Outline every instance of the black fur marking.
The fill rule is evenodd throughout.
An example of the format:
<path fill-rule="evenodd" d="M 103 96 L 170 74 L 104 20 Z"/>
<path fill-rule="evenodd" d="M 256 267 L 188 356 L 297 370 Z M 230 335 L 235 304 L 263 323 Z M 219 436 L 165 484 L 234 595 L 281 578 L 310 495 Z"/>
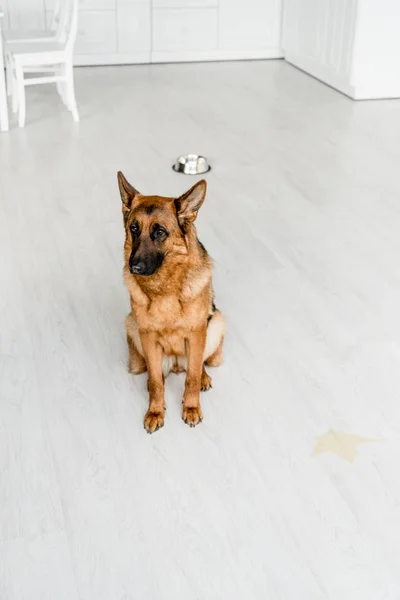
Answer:
<path fill-rule="evenodd" d="M 198 244 L 203 255 L 204 256 L 208 256 L 207 250 L 206 250 L 204 246 L 199 239 L 198 241 L 197 239 L 198 243 Z"/>
<path fill-rule="evenodd" d="M 208 316 L 207 322 L 209 323 L 212 318 L 214 315 L 217 309 L 213 298 L 212 303 L 212 305 L 210 314 Z"/>
<path fill-rule="evenodd" d="M 178 216 L 180 209 L 180 205 L 181 207 L 180 201 L 179 199 L 175 199 L 174 202 L 175 208 Z"/>
<path fill-rule="evenodd" d="M 145 211 L 147 215 L 150 215 L 158 208 L 154 205 L 148 205 L 146 206 L 145 207 Z"/>

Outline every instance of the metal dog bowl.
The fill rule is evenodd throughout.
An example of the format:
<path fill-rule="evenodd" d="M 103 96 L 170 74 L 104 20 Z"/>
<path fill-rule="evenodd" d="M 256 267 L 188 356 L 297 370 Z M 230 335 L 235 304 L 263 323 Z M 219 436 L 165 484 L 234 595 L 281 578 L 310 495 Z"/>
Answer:
<path fill-rule="evenodd" d="M 182 173 L 188 175 L 197 175 L 202 174 L 208 172 L 211 168 L 206 158 L 202 156 L 195 154 L 189 154 L 178 157 L 172 168 L 177 172 Z"/>

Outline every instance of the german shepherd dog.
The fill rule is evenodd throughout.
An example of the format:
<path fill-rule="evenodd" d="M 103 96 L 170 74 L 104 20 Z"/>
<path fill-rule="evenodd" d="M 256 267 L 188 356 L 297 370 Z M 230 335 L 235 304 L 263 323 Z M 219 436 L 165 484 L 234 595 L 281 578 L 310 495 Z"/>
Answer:
<path fill-rule="evenodd" d="M 144 426 L 148 433 L 153 433 L 164 425 L 164 379 L 170 372 L 177 373 L 186 371 L 182 418 L 192 428 L 201 422 L 200 391 L 207 391 L 211 386 L 211 380 L 203 365 L 218 366 L 222 363 L 222 349 L 225 327 L 225 317 L 214 306 L 212 283 L 212 262 L 204 247 L 198 239 L 194 222 L 206 195 L 206 181 L 200 181 L 181 197 L 175 198 L 142 195 L 129 184 L 122 173 L 118 171 L 118 182 L 121 196 L 126 238 L 124 248 L 124 280 L 130 295 L 131 311 L 126 320 L 127 339 L 129 351 L 129 369 L 132 374 L 139 374 L 148 371 L 149 408 L 144 419 Z"/>

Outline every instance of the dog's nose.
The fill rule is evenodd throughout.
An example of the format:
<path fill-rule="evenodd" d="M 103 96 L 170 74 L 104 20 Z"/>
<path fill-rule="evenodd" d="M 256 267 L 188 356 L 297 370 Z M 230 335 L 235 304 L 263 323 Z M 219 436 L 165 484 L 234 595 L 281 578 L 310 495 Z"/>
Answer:
<path fill-rule="evenodd" d="M 138 274 L 138 275 L 142 274 L 145 270 L 145 265 L 144 261 L 139 261 L 136 263 L 131 263 L 130 266 L 130 270 L 132 274 Z"/>

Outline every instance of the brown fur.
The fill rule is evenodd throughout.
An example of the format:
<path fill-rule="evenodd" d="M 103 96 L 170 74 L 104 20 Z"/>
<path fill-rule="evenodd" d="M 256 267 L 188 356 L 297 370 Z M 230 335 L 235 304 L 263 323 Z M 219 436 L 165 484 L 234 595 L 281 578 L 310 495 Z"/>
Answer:
<path fill-rule="evenodd" d="M 130 372 L 137 374 L 148 371 L 149 407 L 143 422 L 146 429 L 150 434 L 164 425 L 164 378 L 170 372 L 187 371 L 183 403 L 182 419 L 191 426 L 195 426 L 203 419 L 200 404 L 200 390 L 208 390 L 211 386 L 211 380 L 204 368 L 204 364 L 217 367 L 222 361 L 222 348 L 224 332 L 224 318 L 221 312 L 216 310 L 213 302 L 212 279 L 212 262 L 204 248 L 198 240 L 194 222 L 206 195 L 206 181 L 201 181 L 178 199 L 155 196 L 143 196 L 129 184 L 122 174 L 118 174 L 126 236 L 124 248 L 124 279 L 131 298 L 131 311 L 126 320 Z M 155 252 L 161 253 L 164 257 L 161 266 L 149 275 L 132 274 L 132 265 L 129 261 L 138 254 L 146 257 Z M 168 233 L 168 237 L 160 242 L 152 240 L 152 230 L 159 225 Z M 131 229 L 132 225 L 140 228 L 140 238 L 136 239 Z"/>

